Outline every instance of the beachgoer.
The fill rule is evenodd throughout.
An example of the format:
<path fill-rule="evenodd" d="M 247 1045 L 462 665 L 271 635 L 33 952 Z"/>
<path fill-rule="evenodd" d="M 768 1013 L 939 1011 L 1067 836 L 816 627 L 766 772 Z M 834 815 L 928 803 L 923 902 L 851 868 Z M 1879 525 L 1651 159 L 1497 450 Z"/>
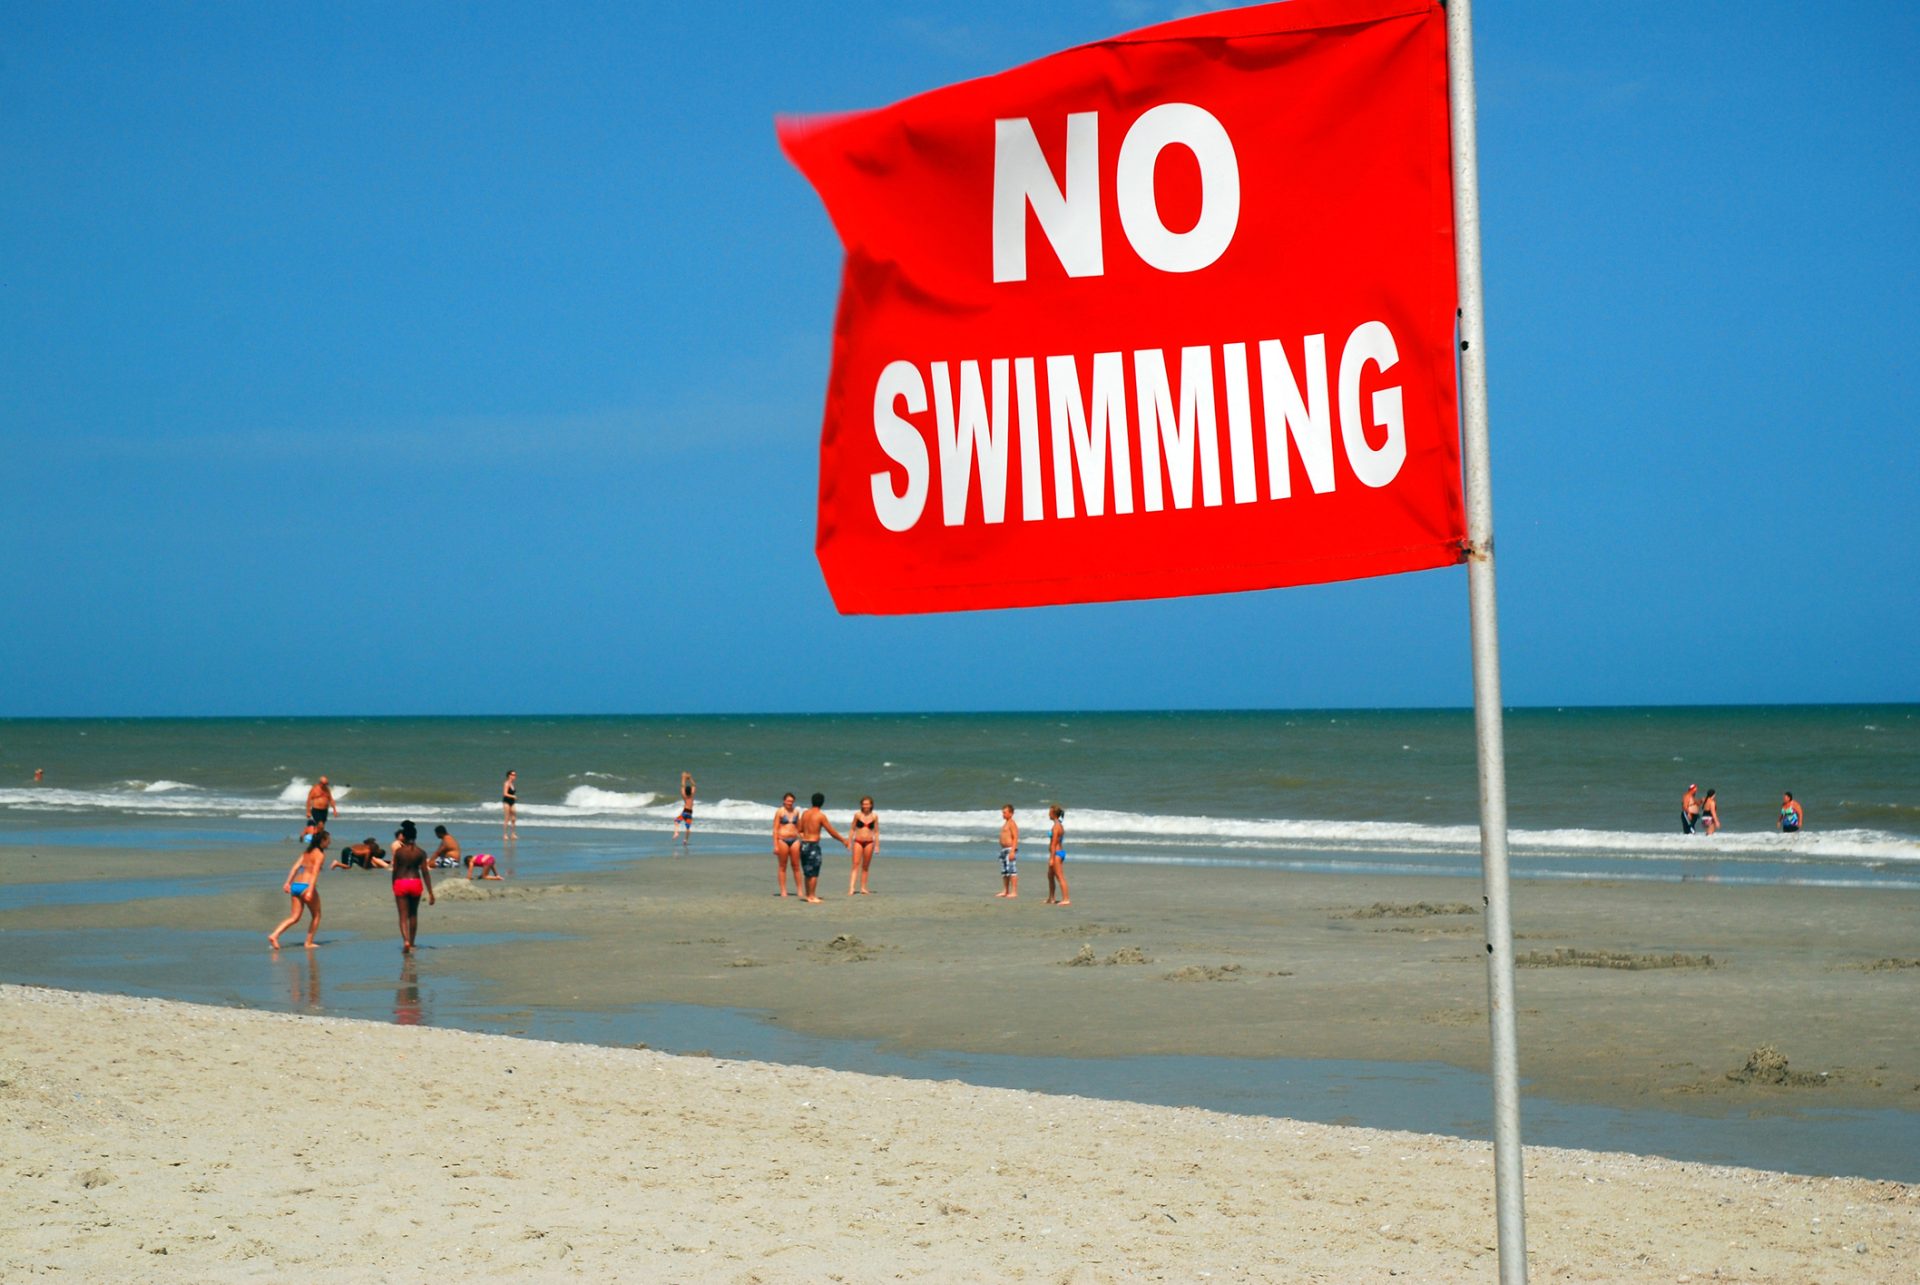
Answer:
<path fill-rule="evenodd" d="M 848 895 L 869 895 L 868 878 L 879 840 L 878 827 L 879 820 L 871 796 L 863 796 L 860 811 L 852 817 L 849 830 L 851 863 Z"/>
<path fill-rule="evenodd" d="M 1064 808 L 1056 804 L 1049 809 L 1049 816 L 1053 823 L 1049 838 L 1048 877 L 1049 881 L 1048 904 L 1070 905 L 1070 896 L 1064 866 L 1067 854 L 1064 845 Z"/>
<path fill-rule="evenodd" d="M 517 770 L 508 770 L 503 781 L 501 800 L 503 808 L 503 839 L 517 838 Z"/>
<path fill-rule="evenodd" d="M 282 888 L 292 899 L 290 914 L 269 935 L 270 946 L 277 951 L 281 934 L 299 921 L 303 914 L 310 913 L 305 943 L 306 948 L 313 948 L 322 909 L 317 887 L 326 850 L 330 840 L 326 832 L 322 830 L 316 833 L 293 864 Z"/>
<path fill-rule="evenodd" d="M 817 885 L 822 865 L 820 836 L 823 829 L 837 840 L 850 847 L 848 840 L 833 828 L 823 809 L 825 798 L 824 793 L 816 792 L 812 795 L 812 806 L 801 815 L 798 825 L 800 834 L 800 864 L 805 877 L 804 901 L 818 905 L 822 900 L 817 894 Z"/>
<path fill-rule="evenodd" d="M 396 902 L 403 953 L 413 953 L 417 934 L 419 902 L 423 891 L 430 905 L 436 903 L 427 853 L 416 844 L 417 831 L 413 821 L 403 821 L 398 833 L 400 840 L 393 852 L 392 889 Z"/>
<path fill-rule="evenodd" d="M 684 846 L 690 846 L 690 839 L 693 820 L 696 787 L 694 779 L 689 772 L 682 771 L 680 782 L 680 793 L 682 801 L 682 807 L 676 818 L 674 832 L 681 840 Z"/>
<path fill-rule="evenodd" d="M 389 868 L 390 863 L 381 855 L 381 848 L 376 839 L 370 836 L 364 842 L 342 847 L 338 858 L 327 868 L 349 868 L 382 869 Z"/>
<path fill-rule="evenodd" d="M 1715 788 L 1708 788 L 1701 805 L 1701 824 L 1704 834 L 1710 836 L 1716 833 L 1720 827 Z"/>
<path fill-rule="evenodd" d="M 306 801 L 309 823 L 316 830 L 325 826 L 329 819 L 329 814 L 337 815 L 339 811 L 338 805 L 331 790 L 328 777 L 323 774 L 314 786 L 309 790 Z"/>
<path fill-rule="evenodd" d="M 439 843 L 430 858 L 430 865 L 434 868 L 458 868 L 463 864 L 460 843 L 447 829 L 444 825 L 437 825 L 433 831 Z"/>
<path fill-rule="evenodd" d="M 1014 807 L 1009 803 L 1002 806 L 1002 821 L 998 839 L 1003 891 L 995 896 L 1002 898 L 1017 898 L 1017 853 L 1019 841 L 1019 827 L 1014 818 Z"/>
<path fill-rule="evenodd" d="M 796 895 L 805 897 L 801 870 L 799 812 L 794 794 L 789 792 L 784 795 L 781 809 L 774 814 L 772 830 L 773 849 L 777 864 L 778 896 L 787 897 L 787 875 L 791 866 Z"/>
<path fill-rule="evenodd" d="M 1689 784 L 1682 800 L 1682 816 L 1681 821 L 1683 834 L 1694 834 L 1701 808 L 1697 793 L 1699 787 L 1695 784 Z"/>
<path fill-rule="evenodd" d="M 1794 833 L 1801 830 L 1805 822 L 1804 808 L 1797 802 L 1791 792 L 1784 792 L 1781 807 L 1778 814 L 1777 827 L 1782 833 Z"/>
<path fill-rule="evenodd" d="M 33 779 L 36 784 L 44 782 L 44 769 L 40 768 L 35 768 Z"/>

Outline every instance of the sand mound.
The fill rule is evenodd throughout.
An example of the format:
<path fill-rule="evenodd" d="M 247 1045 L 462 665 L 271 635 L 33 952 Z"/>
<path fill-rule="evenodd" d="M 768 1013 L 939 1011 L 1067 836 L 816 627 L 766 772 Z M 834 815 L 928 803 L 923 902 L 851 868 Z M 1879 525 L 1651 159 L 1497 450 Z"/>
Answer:
<path fill-rule="evenodd" d="M 1332 918 L 1362 920 L 1384 918 L 1402 919 L 1477 914 L 1480 908 L 1467 903 L 1431 903 L 1423 901 L 1414 903 L 1390 903 L 1378 902 L 1366 907 L 1333 914 Z"/>
<path fill-rule="evenodd" d="M 528 884 L 505 880 L 467 880 L 463 878 L 447 878 L 435 882 L 434 891 L 438 899 L 452 901 L 517 900 L 583 892 L 586 887 L 579 885 L 549 884 Z"/>
<path fill-rule="evenodd" d="M 1124 947 L 1103 959 L 1098 958 L 1089 943 L 1084 943 L 1072 958 L 1059 962 L 1064 966 L 1092 966 L 1137 965 L 1152 962 L 1150 957 L 1137 947 Z"/>
<path fill-rule="evenodd" d="M 1755 1049 L 1741 1068 L 1727 1073 L 1727 1079 L 1736 1083 L 1773 1085 L 1799 1087 L 1822 1085 L 1827 1082 L 1827 1075 L 1791 1071 L 1786 1057 L 1773 1045 L 1767 1044 Z"/>
<path fill-rule="evenodd" d="M 1204 982 L 1236 979 L 1244 975 L 1246 971 L 1242 965 L 1234 963 L 1215 966 L 1195 965 L 1187 966 L 1166 974 L 1166 980 L 1180 982 Z"/>

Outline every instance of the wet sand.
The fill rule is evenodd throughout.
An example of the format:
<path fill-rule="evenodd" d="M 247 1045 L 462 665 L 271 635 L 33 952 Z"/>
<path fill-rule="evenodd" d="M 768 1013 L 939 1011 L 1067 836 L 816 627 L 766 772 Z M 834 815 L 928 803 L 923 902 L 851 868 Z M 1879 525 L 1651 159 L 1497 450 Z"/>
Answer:
<path fill-rule="evenodd" d="M 1485 1280 L 1494 1272 L 1491 1157 L 1485 1144 L 1407 1134 L 476 1034 L 0 986 L 0 1150 L 10 1197 L 0 1208 L 0 1275 L 222 1282 L 298 1272 L 302 1279 L 643 1279 L 699 1282 L 1223 1279 L 1356 1282 Z M 1798 1177 L 1605 1154 L 1528 1148 L 1529 1259 L 1535 1280 L 1909 1281 L 1920 1258 L 1920 1194 L 1902 1184 Z"/>
<path fill-rule="evenodd" d="M 818 907 L 775 898 L 771 856 L 698 852 L 690 858 L 644 860 L 611 872 L 481 885 L 440 878 L 441 904 L 423 908 L 422 937 L 488 933 L 490 945 L 445 953 L 500 1006 L 613 1010 L 658 1001 L 762 1010 L 790 1030 L 911 1050 L 1106 1058 L 1156 1054 L 1442 1062 L 1482 1071 L 1486 1064 L 1485 983 L 1477 884 L 1466 881 L 1087 864 L 1073 868 L 1074 905 L 1046 906 L 1044 868 L 1027 871 L 1018 901 L 999 901 L 996 863 L 880 859 L 872 897 L 845 898 L 846 861 L 830 851 Z M 1725 1114 L 1833 1107 L 1920 1110 L 1920 895 L 1716 884 L 1530 882 L 1514 885 L 1522 1070 L 1531 1091 L 1569 1102 Z M 140 875 L 247 875 L 250 889 L 106 904 L 46 905 L 0 911 L 0 929 L 144 927 L 257 931 L 263 936 L 286 908 L 278 850 L 177 852 L 136 862 Z M 328 872 L 322 935 L 394 933 L 384 873 Z M 0 881 L 101 878 L 130 870 L 126 853 L 0 851 Z"/>

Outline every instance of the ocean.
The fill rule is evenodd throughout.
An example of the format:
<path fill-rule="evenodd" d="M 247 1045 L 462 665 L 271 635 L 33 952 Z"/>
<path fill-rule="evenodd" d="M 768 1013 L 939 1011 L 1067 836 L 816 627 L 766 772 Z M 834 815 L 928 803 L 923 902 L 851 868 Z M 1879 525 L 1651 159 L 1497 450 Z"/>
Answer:
<path fill-rule="evenodd" d="M 683 768 L 699 783 L 695 848 L 757 850 L 783 792 L 823 792 L 834 817 L 849 815 L 864 793 L 875 797 L 887 855 L 929 858 L 977 856 L 997 829 L 999 804 L 1010 801 L 1037 840 L 1050 802 L 1065 805 L 1075 861 L 1258 865 L 1372 873 L 1479 874 L 1472 713 L 1462 710 L 1315 710 L 1311 711 L 578 717 L 0 720 L 0 842 L 160 845 L 280 838 L 296 831 L 308 784 L 324 772 L 334 782 L 344 812 L 333 828 L 340 837 L 388 836 L 402 817 L 482 837 L 497 833 L 499 784 L 507 768 L 519 771 L 522 835 L 617 855 L 665 854 Z M 1517 878 L 1628 878 L 1920 888 L 1920 705 L 1515 709 L 1506 716 L 1511 839 Z M 1712 838 L 1680 833 L 1679 798 L 1690 782 L 1715 790 L 1725 828 Z M 1809 826 L 1796 836 L 1773 827 L 1783 789 L 1805 805 Z"/>

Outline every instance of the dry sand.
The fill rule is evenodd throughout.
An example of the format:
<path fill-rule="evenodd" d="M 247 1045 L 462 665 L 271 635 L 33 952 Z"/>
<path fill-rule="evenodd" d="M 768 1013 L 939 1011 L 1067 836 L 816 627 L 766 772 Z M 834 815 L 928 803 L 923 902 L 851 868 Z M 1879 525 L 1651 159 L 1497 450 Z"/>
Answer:
<path fill-rule="evenodd" d="M 1491 1149 L 1457 1140 L 794 1068 L 8 986 L 0 987 L 0 1147 L 8 1199 L 0 1204 L 0 1277 L 105 1280 L 609 1279 L 736 1282 L 1253 1280 L 1260 1281 L 1486 1280 L 1494 1274 Z M 1591 1281 L 1912 1282 L 1920 1270 L 1920 1193 L 1897 1183 L 1801 1177 L 1536 1147 L 1526 1153 L 1533 1279 Z"/>

